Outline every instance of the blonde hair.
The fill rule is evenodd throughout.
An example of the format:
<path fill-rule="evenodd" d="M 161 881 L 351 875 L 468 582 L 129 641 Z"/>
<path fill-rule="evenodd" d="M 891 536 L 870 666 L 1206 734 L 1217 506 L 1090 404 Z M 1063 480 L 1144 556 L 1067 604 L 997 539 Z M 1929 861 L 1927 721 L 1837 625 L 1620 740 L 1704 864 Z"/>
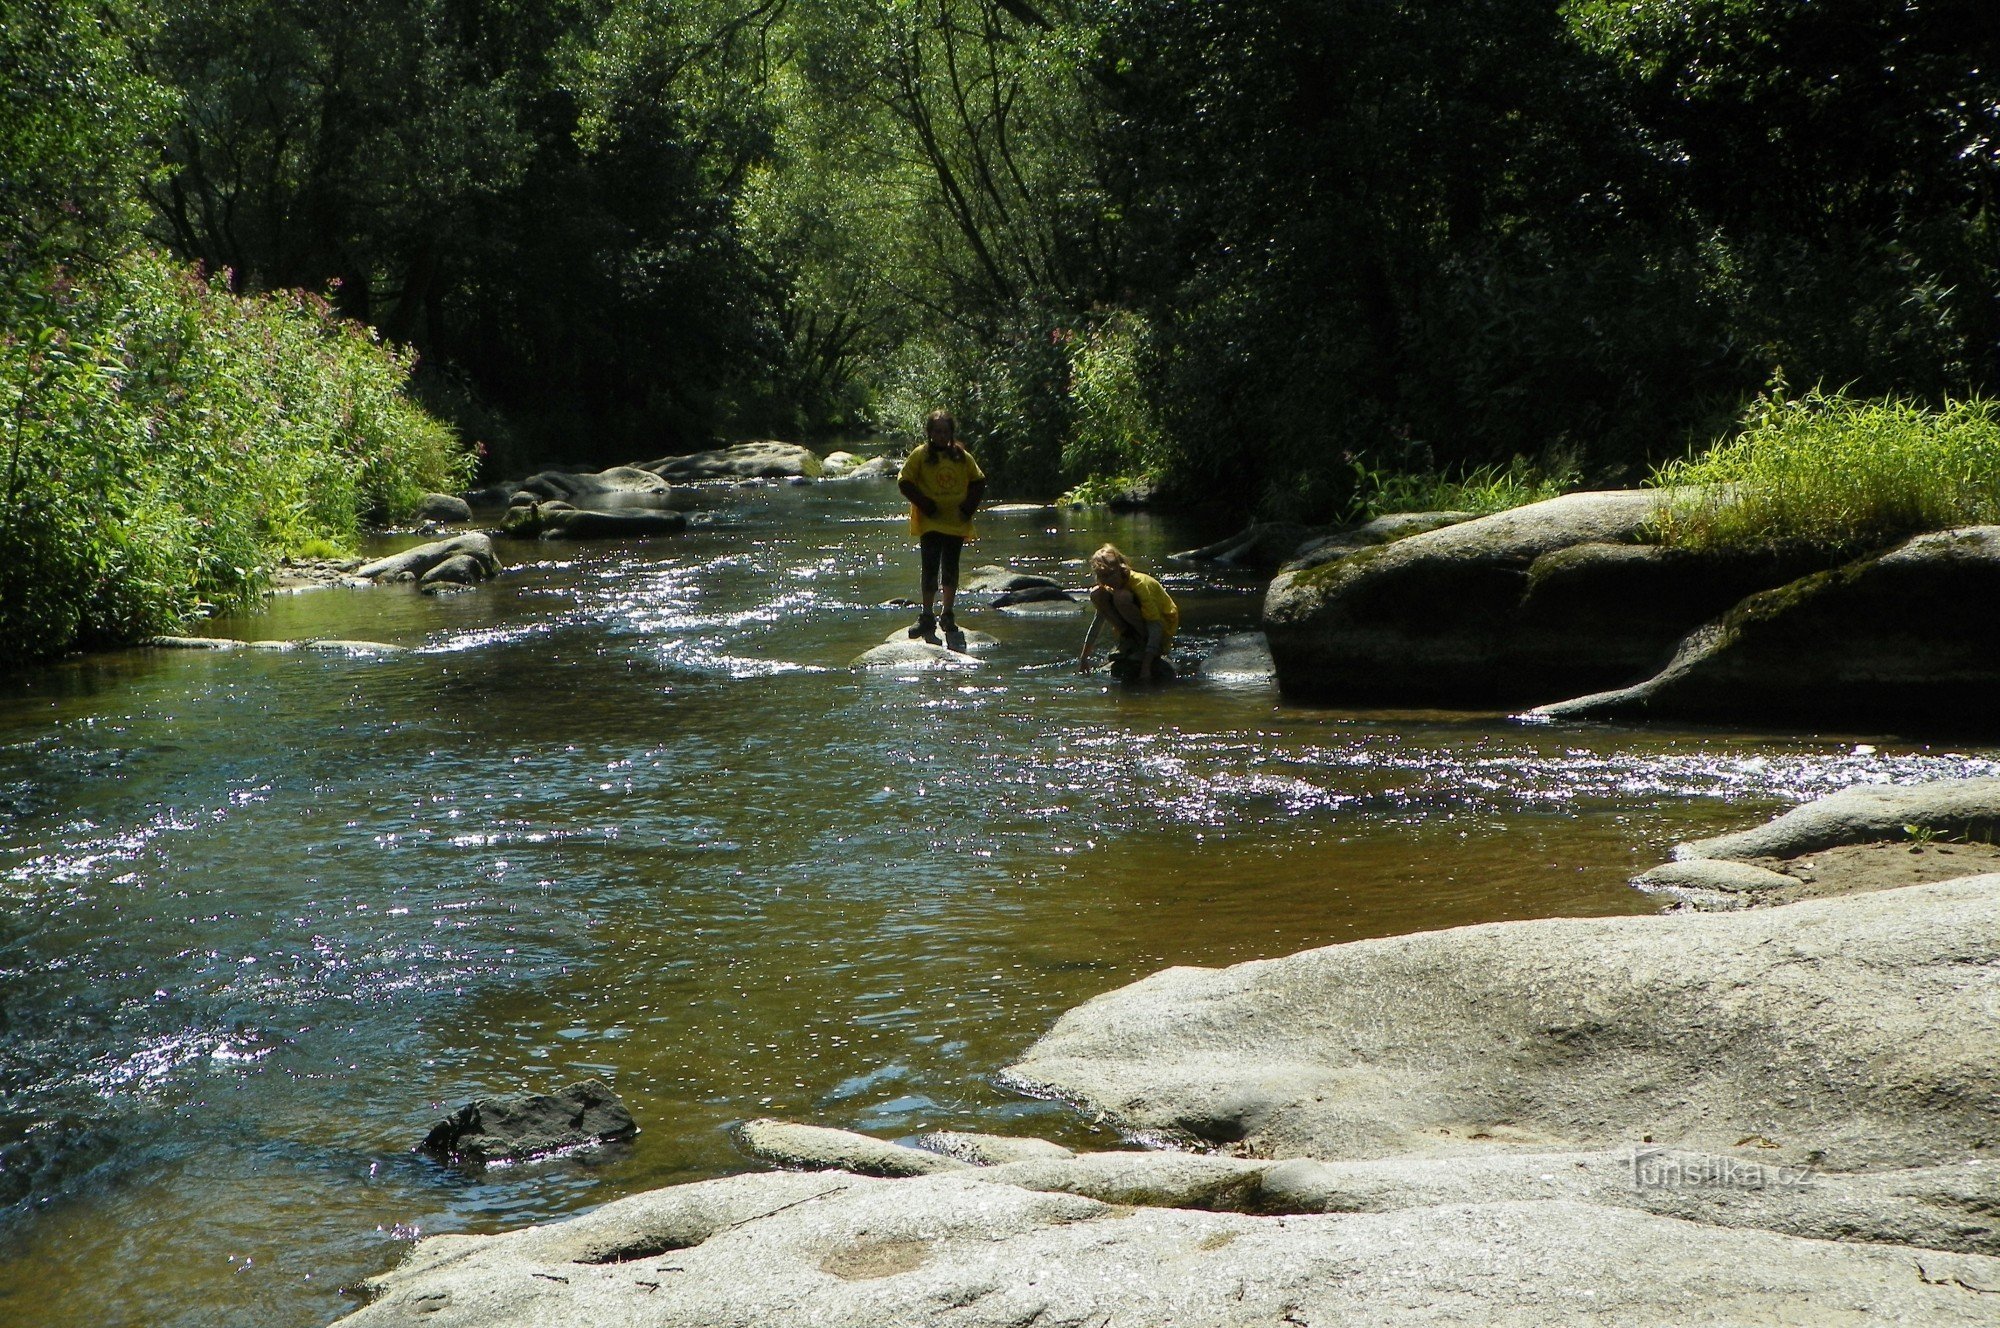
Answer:
<path fill-rule="evenodd" d="M 1093 573 L 1099 575 L 1110 570 L 1122 568 L 1129 573 L 1132 568 L 1125 555 L 1112 544 L 1106 543 L 1091 556 L 1090 563 Z"/>

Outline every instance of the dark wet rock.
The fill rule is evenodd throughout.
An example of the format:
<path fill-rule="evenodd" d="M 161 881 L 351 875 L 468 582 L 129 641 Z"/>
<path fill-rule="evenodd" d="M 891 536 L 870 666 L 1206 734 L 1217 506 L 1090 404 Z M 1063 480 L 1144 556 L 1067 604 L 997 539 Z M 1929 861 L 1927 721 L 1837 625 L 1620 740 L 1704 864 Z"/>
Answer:
<path fill-rule="evenodd" d="M 1950 1165 L 1985 1156 L 2000 1136 L 2000 1063 L 1985 1050 L 2000 1043 L 2000 1012 L 1989 977 L 2000 963 L 2000 877 L 1984 876 L 1738 912 L 1502 923 L 1345 944 L 1218 970 L 1173 968 L 1072 1010 L 1004 1076 L 1025 1090 L 1070 1101 L 1136 1137 L 1174 1139 L 1263 1156 L 1334 1159 L 1600 1149 L 1636 1143 L 1728 1154 L 1754 1139 L 1766 1161 L 1843 1172 Z"/>
<path fill-rule="evenodd" d="M 502 533 L 512 539 L 618 539 L 641 538 L 683 532 L 689 523 L 685 513 L 672 510 L 631 510 L 613 511 L 581 509 L 562 501 L 528 503 L 511 507 L 503 522 Z"/>
<path fill-rule="evenodd" d="M 1074 601 L 1075 597 L 1058 582 L 1043 576 L 1021 573 L 999 565 L 985 565 L 973 570 L 961 583 L 960 595 L 991 596 L 984 601 L 991 607 L 1002 608 L 1025 604 Z"/>
<path fill-rule="evenodd" d="M 1552 718 L 1666 718 L 1707 721 L 1729 720 L 1938 730 L 1983 734 L 2000 732 L 2000 615 L 1967 608 L 2000 602 L 2000 526 L 1933 532 L 1830 571 L 1817 572 L 1744 598 L 1719 618 L 1687 631 L 1665 666 L 1641 682 L 1548 705 L 1537 713 Z"/>
<path fill-rule="evenodd" d="M 422 545 L 363 565 L 355 570 L 355 577 L 383 583 L 420 581 L 435 568 L 460 557 L 469 558 L 478 566 L 486 579 L 498 574 L 499 563 L 487 534 L 474 532 Z"/>
<path fill-rule="evenodd" d="M 446 522 L 463 522 L 472 519 L 472 507 L 464 498 L 440 493 L 425 494 L 417 506 L 416 515 L 420 520 Z"/>
<path fill-rule="evenodd" d="M 1574 494 L 1417 534 L 1315 566 L 1290 565 L 1274 578 L 1264 605 L 1264 625 L 1282 686 L 1288 695 L 1350 703 L 1506 706 L 1537 704 L 1630 680 L 1658 668 L 1685 633 L 1777 575 L 1770 558 L 1694 555 L 1639 545 L 1657 511 L 1660 495 L 1649 490 Z"/>
<path fill-rule="evenodd" d="M 937 1152 L 903 1146 L 854 1132 L 768 1119 L 759 1119 L 740 1123 L 731 1131 L 739 1147 L 754 1157 L 784 1168 L 803 1170 L 836 1170 L 859 1175 L 882 1177 L 907 1177 L 963 1169 L 972 1164 Z"/>
<path fill-rule="evenodd" d="M 1991 1325 L 2000 1263 L 1991 1257 L 1731 1229 L 1571 1200 L 1441 1204 L 1388 1211 L 1271 1217 L 1119 1203 L 1001 1183 L 990 1170 L 971 1169 L 891 1181 L 837 1173 L 764 1173 L 673 1187 L 612 1202 L 568 1221 L 497 1236 L 437 1236 L 420 1242 L 399 1269 L 371 1282 L 377 1301 L 340 1322 L 347 1328 L 426 1324 L 439 1328 L 645 1323 L 653 1328 L 806 1328 L 1020 1328 L 1024 1324 L 1123 1325 L 1127 1328 L 1247 1328 L 1288 1323 L 1410 1328 L 1447 1322 L 1544 1328 L 1675 1328 L 1690 1323 L 1907 1323 L 1946 1328 Z"/>
<path fill-rule="evenodd" d="M 599 1080 L 586 1079 L 547 1094 L 522 1093 L 475 1100 L 435 1124 L 418 1148 L 437 1157 L 472 1164 L 526 1160 L 580 1147 L 627 1140 L 637 1134 L 637 1124 L 615 1092 Z"/>
<path fill-rule="evenodd" d="M 435 565 L 425 572 L 420 579 L 420 588 L 427 588 L 442 584 L 451 584 L 466 588 L 492 575 L 487 566 L 476 557 L 468 553 L 459 553 Z"/>
<path fill-rule="evenodd" d="M 678 482 L 750 479 L 754 478 L 785 479 L 794 477 L 817 478 L 824 472 L 820 458 L 809 449 L 796 444 L 766 440 L 739 443 L 725 448 L 665 457 L 641 464 L 640 468 L 666 479 Z"/>

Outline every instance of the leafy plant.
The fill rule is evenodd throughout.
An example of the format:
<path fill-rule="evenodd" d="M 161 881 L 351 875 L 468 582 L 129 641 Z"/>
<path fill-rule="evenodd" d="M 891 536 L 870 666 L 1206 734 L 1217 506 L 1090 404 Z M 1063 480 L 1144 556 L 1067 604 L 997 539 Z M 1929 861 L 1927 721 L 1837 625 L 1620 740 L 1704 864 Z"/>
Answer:
<path fill-rule="evenodd" d="M 1841 552 L 1876 547 L 1918 532 L 2000 520 L 2000 402 L 1982 398 L 1948 402 L 1941 409 L 1893 398 L 1862 400 L 1818 391 L 1790 398 L 1780 377 L 1749 407 L 1738 434 L 1703 453 L 1660 467 L 1650 482 L 1667 492 L 1657 525 L 1663 542 L 1695 548 L 1814 548 Z"/>

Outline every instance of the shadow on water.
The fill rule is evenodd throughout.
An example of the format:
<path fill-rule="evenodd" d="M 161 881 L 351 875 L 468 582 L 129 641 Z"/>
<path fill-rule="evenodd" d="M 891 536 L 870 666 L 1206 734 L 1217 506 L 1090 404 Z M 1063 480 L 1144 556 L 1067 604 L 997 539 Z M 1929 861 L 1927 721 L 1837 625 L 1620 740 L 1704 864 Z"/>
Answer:
<path fill-rule="evenodd" d="M 1752 734 L 1520 726 L 1500 717 L 1361 714 L 1286 706 L 1261 682 L 1126 690 L 1073 672 L 1082 616 L 964 610 L 965 625 L 1001 638 L 988 664 L 959 674 L 900 677 L 853 672 L 848 661 L 907 622 L 914 560 L 885 486 L 729 490 L 686 535 L 647 544 L 502 546 L 507 576 L 475 593 L 434 602 L 400 588 L 296 594 L 210 630 L 244 638 L 358 637 L 408 648 L 389 656 L 134 651 L 24 675 L 0 687 L 0 1190 L 11 1257 L 0 1268 L 0 1323 L 316 1325 L 353 1307 L 339 1289 L 390 1265 L 418 1232 L 489 1230 L 560 1216 L 635 1190 L 745 1168 L 724 1134 L 729 1122 L 767 1113 L 898 1136 L 944 1127 L 1037 1133 L 1092 1147 L 1112 1142 L 1056 1106 L 1003 1094 L 991 1078 L 1069 1006 L 1171 963 L 1216 965 L 1357 938 L 1510 918 L 1651 911 L 1624 881 L 1671 845 L 1852 782 L 1996 771 L 1995 754 Z M 436 1114 L 473 1096 L 587 1075 L 612 1079 L 644 1127 L 630 1150 L 466 1176 L 409 1152 Z M 967 566 L 996 561 L 1081 586 L 1088 551 L 1108 537 L 1163 575 L 1184 608 L 1189 656 L 1255 622 L 1260 586 L 1165 565 L 1166 551 L 1198 540 L 1157 519 L 1041 513 L 989 517 Z"/>

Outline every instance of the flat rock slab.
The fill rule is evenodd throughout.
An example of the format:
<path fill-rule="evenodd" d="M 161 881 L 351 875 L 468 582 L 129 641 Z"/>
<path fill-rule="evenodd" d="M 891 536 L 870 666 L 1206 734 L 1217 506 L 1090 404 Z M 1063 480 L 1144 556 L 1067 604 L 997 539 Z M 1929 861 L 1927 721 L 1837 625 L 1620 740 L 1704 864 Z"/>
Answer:
<path fill-rule="evenodd" d="M 1753 829 L 1679 844 L 1673 852 L 1676 859 L 1721 859 L 1790 858 L 1835 846 L 1911 838 L 1907 826 L 1943 838 L 1963 837 L 1989 841 L 2000 837 L 2000 778 L 1933 781 L 1909 785 L 1858 785 L 1799 806 Z"/>
<path fill-rule="evenodd" d="M 967 650 L 951 650 L 945 646 L 932 646 L 928 640 L 913 640 L 907 636 L 891 636 L 885 642 L 856 656 L 848 668 L 861 668 L 901 674 L 916 674 L 930 670 L 960 670 L 984 667 L 984 659 L 970 653 L 971 641 L 968 633 Z"/>
<path fill-rule="evenodd" d="M 1218 970 L 1173 968 L 1071 1010 L 1002 1077 L 1018 1088 L 1071 1101 L 1133 1136 L 1218 1145 L 1255 1156 L 1336 1159 L 1615 1147 L 1640 1141 L 1724 1153 L 1747 1139 L 1767 1140 L 1772 1161 L 1839 1171 L 1949 1164 L 1980 1155 L 2000 1138 L 2000 876 L 1980 876 L 1763 910 L 1501 923 L 1344 944 Z"/>
<path fill-rule="evenodd" d="M 1571 1201 L 1447 1205 L 1382 1213 L 1274 1217 L 1127 1206 L 997 1184 L 966 1172 L 904 1180 L 782 1173 L 730 1178 L 632 1196 L 565 1223 L 498 1236 L 440 1236 L 421 1241 L 401 1268 L 373 1282 L 380 1299 L 339 1322 L 349 1328 L 423 1324 L 436 1328 L 588 1328 L 642 1324 L 655 1328 L 1020 1328 L 1027 1324 L 1133 1328 L 1269 1328 L 1272 1324 L 1607 1326 L 1614 1325 L 1906 1323 L 1947 1328 L 1994 1324 L 2000 1262 L 1991 1258 L 1726 1229 Z"/>
<path fill-rule="evenodd" d="M 737 1124 L 732 1133 L 739 1147 L 753 1156 L 781 1167 L 805 1170 L 835 1170 L 876 1177 L 909 1177 L 963 1169 L 972 1164 L 937 1152 L 911 1148 L 850 1131 L 768 1119 L 758 1119 Z"/>

